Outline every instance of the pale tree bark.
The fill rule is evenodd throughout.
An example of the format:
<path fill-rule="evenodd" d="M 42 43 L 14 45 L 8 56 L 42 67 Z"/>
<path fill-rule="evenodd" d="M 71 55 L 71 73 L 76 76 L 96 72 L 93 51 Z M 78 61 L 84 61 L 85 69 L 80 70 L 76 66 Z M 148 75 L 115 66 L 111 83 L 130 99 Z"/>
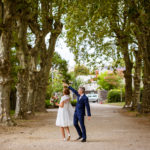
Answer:
<path fill-rule="evenodd" d="M 6 123 L 8 125 L 12 125 L 16 124 L 12 121 L 10 114 L 10 98 L 11 80 L 11 74 L 10 76 L 11 69 L 10 58 L 11 40 L 12 31 L 13 23 L 13 15 L 14 3 L 11 1 L 6 1 L 4 2 L 0 1 L 1 9 L 0 8 L 1 14 L 1 27 L 3 27 L 1 31 L 0 32 L 0 122 Z"/>
<path fill-rule="evenodd" d="M 141 80 L 142 64 L 142 57 L 141 48 L 139 45 L 138 49 L 139 50 L 134 52 L 135 54 L 135 61 L 134 72 L 135 70 L 134 75 L 134 88 L 132 100 L 132 106 L 131 110 L 137 110 L 138 105 L 140 104 L 140 100 L 141 90 L 140 91 L 141 85 Z"/>
<path fill-rule="evenodd" d="M 17 86 L 17 91 L 16 95 L 17 99 L 16 104 L 15 117 L 17 118 L 26 119 L 27 117 L 27 110 L 28 112 L 27 105 L 27 95 L 28 87 L 29 71 L 28 66 L 29 68 L 28 55 L 27 38 L 27 22 L 24 20 L 26 20 L 25 15 L 22 15 L 17 22 L 18 26 L 18 43 L 19 47 L 17 52 L 17 56 L 19 61 L 20 67 L 18 74 L 18 82 L 16 88 Z"/>
<path fill-rule="evenodd" d="M 138 109 L 138 105 L 140 105 L 141 88 L 141 81 L 142 65 L 142 48 L 139 44 L 138 46 L 138 50 L 136 52 L 136 49 L 134 53 L 135 59 L 134 74 L 134 88 L 132 100 L 132 105 L 131 110 L 136 110 L 141 111 L 139 110 Z M 141 39 L 136 32 L 135 30 L 135 35 L 137 39 L 138 43 L 140 43 Z"/>

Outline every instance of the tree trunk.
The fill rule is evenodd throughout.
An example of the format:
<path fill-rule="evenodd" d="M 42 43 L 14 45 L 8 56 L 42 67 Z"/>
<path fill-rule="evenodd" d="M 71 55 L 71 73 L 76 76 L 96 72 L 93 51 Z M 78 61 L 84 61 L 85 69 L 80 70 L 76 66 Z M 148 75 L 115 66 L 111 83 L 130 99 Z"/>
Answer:
<path fill-rule="evenodd" d="M 35 114 L 35 104 L 37 97 L 38 82 L 40 78 L 38 78 L 38 73 L 40 72 L 36 71 L 33 71 L 33 70 L 29 72 L 29 79 L 28 92 L 28 96 L 27 100 L 28 104 L 28 112 L 33 115 Z"/>
<path fill-rule="evenodd" d="M 28 87 L 29 71 L 28 66 L 29 68 L 28 56 L 27 39 L 27 22 L 26 24 L 25 19 L 23 16 L 17 21 L 19 29 L 18 34 L 18 38 L 19 50 L 17 52 L 17 56 L 19 60 L 19 63 L 21 68 L 18 73 L 17 93 L 17 99 L 16 106 L 15 117 L 17 118 L 26 119 L 27 117 L 27 110 L 28 112 L 27 105 L 27 99 Z"/>
<path fill-rule="evenodd" d="M 135 69 L 134 78 L 134 88 L 132 102 L 132 106 L 131 110 L 136 110 L 137 108 L 137 106 L 140 102 L 140 93 L 141 93 L 140 89 L 141 85 L 140 87 L 141 83 L 141 73 L 142 61 L 141 50 L 140 50 L 141 48 L 139 47 L 139 50 L 135 52 L 135 67 L 134 71 Z"/>
<path fill-rule="evenodd" d="M 121 51 L 123 55 L 125 64 L 125 69 L 124 73 L 125 81 L 125 106 L 123 107 L 130 107 L 132 100 L 132 71 L 133 65 L 130 59 L 128 46 L 128 42 L 126 36 L 124 37 L 125 36 L 120 37 L 122 38 L 118 37 L 119 44 L 121 48 Z"/>
<path fill-rule="evenodd" d="M 40 80 L 36 81 L 38 82 L 38 89 L 36 103 L 36 111 L 45 111 L 45 100 L 47 87 L 48 83 L 49 75 L 52 63 L 52 58 L 55 50 L 55 46 L 58 35 L 61 33 L 62 25 L 58 34 L 57 32 L 53 34 L 52 34 L 50 39 L 49 42 L 49 47 L 48 52 L 44 51 L 46 52 L 42 53 L 41 58 L 42 59 L 41 68 L 39 75 Z M 60 26 L 60 24 L 56 24 L 58 25 L 59 28 Z"/>
<path fill-rule="evenodd" d="M 40 112 L 44 112 L 45 110 L 45 100 L 46 94 L 47 84 L 47 80 L 48 80 L 46 76 L 45 77 L 45 73 L 40 72 L 38 75 L 40 79 L 41 80 L 36 81 L 38 82 L 37 85 L 38 86 L 37 89 L 36 101 L 35 106 L 35 111 Z"/>
<path fill-rule="evenodd" d="M 143 54 L 144 68 L 144 80 L 143 78 L 144 87 L 143 91 L 142 104 L 143 113 L 149 113 L 150 111 L 150 37 L 149 35 L 150 31 L 146 31 L 149 32 L 144 34 L 144 31 L 142 36 L 142 38 L 141 36 L 142 42 L 139 44 L 142 45 Z"/>
<path fill-rule="evenodd" d="M 0 10 L 3 12 L 4 16 L 0 16 L 2 20 L 2 22 L 5 26 L 5 29 L 2 29 L 2 31 L 0 31 L 0 122 L 5 123 L 8 125 L 12 125 L 16 124 L 12 121 L 10 114 L 10 100 L 11 82 L 11 74 L 10 76 L 11 69 L 10 58 L 11 40 L 12 28 L 13 24 L 12 19 L 13 19 L 11 15 L 12 14 L 11 9 L 13 8 L 11 2 L 5 2 L 3 5 L 3 10 Z"/>
<path fill-rule="evenodd" d="M 28 79 L 28 69 L 22 69 L 18 72 L 18 76 L 17 91 L 16 95 L 17 99 L 16 104 L 15 117 L 21 119 L 27 119 L 27 95 Z"/>

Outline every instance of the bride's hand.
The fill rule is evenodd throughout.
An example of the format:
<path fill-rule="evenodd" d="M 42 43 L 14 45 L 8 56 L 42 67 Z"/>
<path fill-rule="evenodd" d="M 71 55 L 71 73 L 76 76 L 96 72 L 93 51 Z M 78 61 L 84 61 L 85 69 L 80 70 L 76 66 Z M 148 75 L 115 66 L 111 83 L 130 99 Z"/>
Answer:
<path fill-rule="evenodd" d="M 70 86 L 66 83 L 63 83 L 64 88 L 65 87 L 66 87 Z"/>
<path fill-rule="evenodd" d="M 56 102 L 55 105 L 58 106 L 60 105 Z"/>

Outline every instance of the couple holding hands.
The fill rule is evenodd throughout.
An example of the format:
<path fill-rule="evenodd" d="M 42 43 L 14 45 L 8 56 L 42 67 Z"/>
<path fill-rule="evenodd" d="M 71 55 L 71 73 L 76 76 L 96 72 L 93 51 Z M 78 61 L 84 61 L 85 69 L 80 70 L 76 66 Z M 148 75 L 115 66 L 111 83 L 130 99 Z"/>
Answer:
<path fill-rule="evenodd" d="M 59 106 L 58 113 L 57 112 L 56 126 L 59 126 L 61 129 L 62 136 L 64 140 L 65 141 L 69 141 L 71 136 L 70 133 L 69 126 L 75 125 L 74 126 L 76 129 L 79 136 L 76 140 L 81 140 L 81 142 L 86 142 L 87 137 L 86 134 L 86 130 L 84 121 L 85 113 L 85 107 L 87 110 L 88 120 L 92 119 L 91 118 L 91 114 L 90 107 L 89 103 L 88 98 L 85 94 L 85 88 L 83 87 L 79 87 L 78 91 L 77 91 L 70 86 L 66 83 L 64 83 L 63 96 L 62 95 L 59 105 L 58 103 L 54 103 L 58 106 Z M 76 106 L 75 111 L 74 111 L 72 106 L 70 102 L 70 89 L 77 97 L 77 102 Z M 67 131 L 68 135 L 67 140 L 65 137 L 65 130 Z M 79 124 L 80 122 L 80 126 Z"/>

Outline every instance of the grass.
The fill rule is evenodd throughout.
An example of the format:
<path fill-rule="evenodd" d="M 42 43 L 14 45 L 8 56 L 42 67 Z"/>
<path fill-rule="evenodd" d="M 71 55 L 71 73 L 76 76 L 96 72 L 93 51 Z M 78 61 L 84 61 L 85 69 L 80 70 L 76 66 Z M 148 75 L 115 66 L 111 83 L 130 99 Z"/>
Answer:
<path fill-rule="evenodd" d="M 15 114 L 15 110 L 11 110 L 10 113 L 10 115 L 14 115 Z"/>
<path fill-rule="evenodd" d="M 115 106 L 122 106 L 122 108 L 125 104 L 125 102 L 120 102 L 108 103 L 106 100 L 105 104 L 107 104 Z"/>

